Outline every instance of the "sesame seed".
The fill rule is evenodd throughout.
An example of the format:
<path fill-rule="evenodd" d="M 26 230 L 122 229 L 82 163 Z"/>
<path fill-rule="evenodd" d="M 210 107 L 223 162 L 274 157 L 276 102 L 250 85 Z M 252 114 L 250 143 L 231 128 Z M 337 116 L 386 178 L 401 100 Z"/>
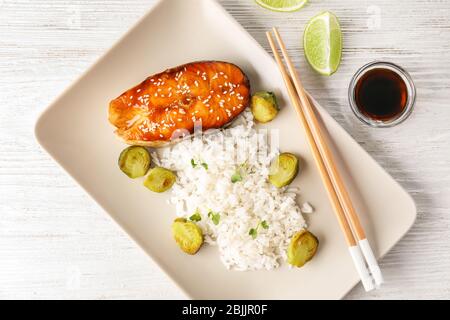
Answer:
<path fill-rule="evenodd" d="M 220 117 L 218 115 L 217 118 L 218 122 L 220 119 Z"/>

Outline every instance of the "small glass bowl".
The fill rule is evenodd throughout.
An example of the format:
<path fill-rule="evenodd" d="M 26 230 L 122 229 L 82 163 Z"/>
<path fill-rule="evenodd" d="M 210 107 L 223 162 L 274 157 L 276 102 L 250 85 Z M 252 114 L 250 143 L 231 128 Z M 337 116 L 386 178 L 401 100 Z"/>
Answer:
<path fill-rule="evenodd" d="M 383 61 L 375 61 L 365 65 L 358 70 L 350 82 L 348 94 L 350 106 L 353 112 L 359 120 L 373 127 L 392 127 L 404 121 L 411 113 L 413 109 L 416 97 L 416 89 L 413 80 L 407 71 L 395 64 Z M 397 117 L 385 121 L 383 120 L 377 120 L 369 117 L 360 111 L 356 103 L 355 90 L 357 84 L 360 78 L 367 72 L 374 69 L 388 69 L 398 74 L 403 80 L 407 88 L 407 98 L 406 105 L 402 113 L 400 113 Z"/>

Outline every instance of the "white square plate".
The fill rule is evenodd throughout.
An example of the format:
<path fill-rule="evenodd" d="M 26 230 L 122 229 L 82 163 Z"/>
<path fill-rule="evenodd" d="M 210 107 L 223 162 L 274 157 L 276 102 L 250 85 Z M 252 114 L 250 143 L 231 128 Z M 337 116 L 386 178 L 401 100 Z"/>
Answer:
<path fill-rule="evenodd" d="M 247 32 L 213 0 L 162 0 L 104 56 L 41 115 L 36 126 L 36 138 L 48 152 L 126 231 L 190 297 L 208 299 L 337 299 L 343 297 L 359 280 L 316 169 L 301 127 L 297 121 L 292 107 L 284 102 L 279 117 L 265 128 L 280 129 L 281 149 L 302 155 L 304 168 L 295 182 L 301 189 L 301 201 L 307 200 L 315 206 L 316 212 L 306 218 L 311 229 L 321 241 L 317 256 L 301 270 L 284 267 L 274 271 L 240 272 L 227 271 L 219 260 L 217 248 L 205 246 L 195 257 L 182 254 L 171 237 L 170 226 L 175 216 L 174 208 L 167 204 L 168 194 L 152 194 L 139 181 L 128 179 L 117 167 L 118 154 L 126 146 L 116 138 L 107 119 L 109 101 L 150 75 L 187 62 L 198 60 L 222 60 L 232 62 L 242 67 L 251 80 L 252 88 L 274 90 L 283 102 L 288 100 L 281 77 L 273 60 Z M 416 209 L 411 198 L 323 109 L 317 106 L 330 135 L 332 144 L 355 204 L 377 256 L 383 256 L 407 231 L 415 221 Z"/>

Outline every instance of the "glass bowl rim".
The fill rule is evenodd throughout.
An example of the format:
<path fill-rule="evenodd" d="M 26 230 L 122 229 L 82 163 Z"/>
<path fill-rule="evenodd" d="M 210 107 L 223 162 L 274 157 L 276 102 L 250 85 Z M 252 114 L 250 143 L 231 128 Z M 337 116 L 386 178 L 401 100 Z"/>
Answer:
<path fill-rule="evenodd" d="M 385 61 L 377 60 L 366 64 L 359 68 L 352 78 L 349 86 L 348 97 L 351 109 L 359 120 L 373 127 L 392 127 L 406 120 L 413 111 L 416 98 L 416 88 L 411 76 L 406 70 L 396 64 Z M 369 71 L 377 68 L 386 69 L 393 71 L 401 77 L 407 86 L 407 102 L 404 111 L 394 118 L 388 121 L 376 120 L 364 115 L 359 109 L 356 103 L 355 92 L 356 85 L 361 77 L 362 76 Z"/>

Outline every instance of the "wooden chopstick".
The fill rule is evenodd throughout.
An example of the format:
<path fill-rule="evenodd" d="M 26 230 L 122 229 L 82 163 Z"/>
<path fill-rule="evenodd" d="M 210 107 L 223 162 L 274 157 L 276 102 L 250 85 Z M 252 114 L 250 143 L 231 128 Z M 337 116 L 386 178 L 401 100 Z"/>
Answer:
<path fill-rule="evenodd" d="M 299 98 L 297 94 L 282 61 L 270 32 L 266 33 L 270 45 L 286 86 L 290 99 L 302 124 L 316 164 L 330 200 L 339 224 L 349 248 L 350 253 L 352 257 L 357 271 L 362 281 L 364 287 L 368 292 L 374 288 L 372 280 L 361 253 L 346 217 L 325 165 L 313 135 L 311 131 L 310 126 L 301 107 Z"/>
<path fill-rule="evenodd" d="M 321 131 L 319 123 L 309 99 L 307 95 L 297 72 L 288 54 L 283 41 L 277 29 L 273 28 L 276 39 L 283 55 L 302 106 L 305 115 L 325 165 L 341 204 L 346 214 L 346 216 L 356 236 L 359 245 L 363 253 L 376 284 L 380 286 L 383 282 L 382 274 L 366 236 L 364 229 L 356 212 L 344 183 L 336 167 L 334 159 Z"/>

